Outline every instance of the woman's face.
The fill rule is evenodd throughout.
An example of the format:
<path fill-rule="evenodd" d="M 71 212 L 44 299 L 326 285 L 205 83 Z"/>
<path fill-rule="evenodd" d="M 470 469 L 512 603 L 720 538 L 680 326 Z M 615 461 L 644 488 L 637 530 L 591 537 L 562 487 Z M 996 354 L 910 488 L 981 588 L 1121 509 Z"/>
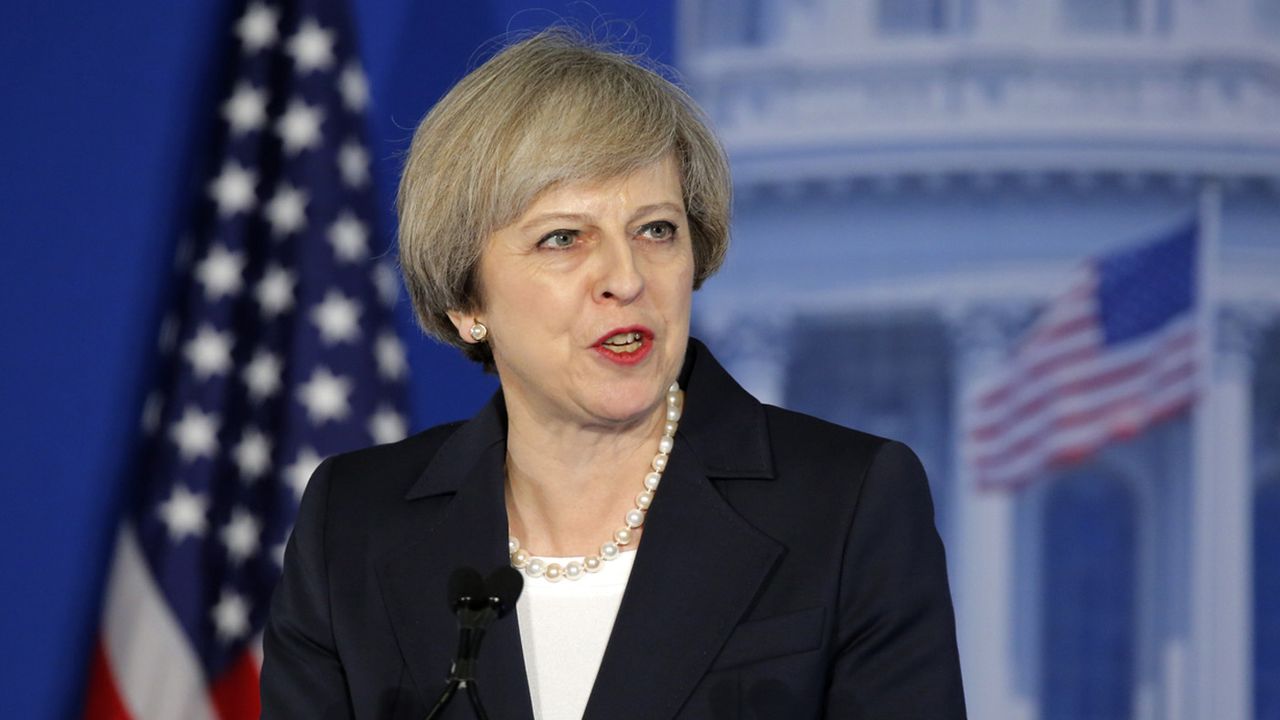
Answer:
<path fill-rule="evenodd" d="M 671 157 L 622 177 L 560 185 L 541 193 L 517 221 L 491 235 L 479 266 L 482 310 L 454 317 L 461 336 L 467 340 L 472 319 L 484 322 L 509 408 L 542 422 L 572 422 L 582 426 L 616 426 L 644 421 L 656 412 L 668 386 L 680 372 L 688 339 L 694 264 L 680 177 L 675 160 Z"/>

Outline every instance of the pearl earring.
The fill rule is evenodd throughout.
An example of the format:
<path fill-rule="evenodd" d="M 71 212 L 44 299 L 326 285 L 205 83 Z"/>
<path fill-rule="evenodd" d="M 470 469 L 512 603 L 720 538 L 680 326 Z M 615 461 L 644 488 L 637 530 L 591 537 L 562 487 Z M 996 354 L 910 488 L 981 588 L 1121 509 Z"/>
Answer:
<path fill-rule="evenodd" d="M 469 333 L 473 340 L 481 343 L 487 336 L 487 328 L 484 324 L 477 321 L 470 328 Z"/>

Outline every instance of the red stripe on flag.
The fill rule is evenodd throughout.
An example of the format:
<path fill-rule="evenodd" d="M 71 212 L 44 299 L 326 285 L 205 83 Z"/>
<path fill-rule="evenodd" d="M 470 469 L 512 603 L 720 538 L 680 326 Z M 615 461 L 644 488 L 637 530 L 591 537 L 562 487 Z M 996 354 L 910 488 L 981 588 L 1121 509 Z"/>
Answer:
<path fill-rule="evenodd" d="M 1066 413 L 1056 419 L 1039 434 L 1030 435 L 1000 451 L 976 457 L 973 464 L 980 469 L 989 470 L 1009 463 L 1040 446 L 1056 431 L 1070 430 L 1101 423 L 1108 423 L 1111 439 L 1123 439 L 1137 434 L 1151 423 L 1145 412 L 1133 422 L 1126 422 L 1125 410 L 1132 407 L 1142 410 L 1144 406 L 1144 397 L 1150 392 L 1148 388 L 1141 388 L 1135 391 L 1088 410 Z M 1194 376 L 1196 366 L 1193 358 L 1188 360 L 1181 365 L 1161 372 L 1154 376 L 1153 384 L 1158 386 L 1174 384 Z M 1071 445 L 1057 452 L 1050 459 L 1068 462 L 1081 459 L 1096 447 L 1091 444 L 1081 450 L 1081 456 L 1069 454 L 1072 450 Z"/>
<path fill-rule="evenodd" d="M 210 687 L 211 700 L 222 720 L 238 720 L 256 718 L 260 716 L 259 675 L 257 663 L 250 652 L 245 650 Z"/>
<path fill-rule="evenodd" d="M 91 659 L 84 709 L 84 717 L 88 720 L 132 720 L 117 687 L 102 641 L 99 639 L 94 646 Z"/>

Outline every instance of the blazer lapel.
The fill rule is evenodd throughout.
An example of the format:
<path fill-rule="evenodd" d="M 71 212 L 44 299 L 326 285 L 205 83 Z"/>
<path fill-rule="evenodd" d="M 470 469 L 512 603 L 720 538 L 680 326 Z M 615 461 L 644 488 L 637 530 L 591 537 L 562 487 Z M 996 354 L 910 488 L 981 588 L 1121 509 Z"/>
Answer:
<path fill-rule="evenodd" d="M 485 574 L 507 563 L 507 520 L 503 497 L 504 437 L 498 396 L 480 415 L 460 428 L 442 447 L 405 500 L 412 506 L 410 523 L 420 528 L 420 539 L 390 553 L 377 568 L 387 608 L 403 657 L 425 704 L 433 705 L 448 675 L 457 640 L 457 621 L 447 605 L 447 580 L 455 568 L 469 566 Z M 476 681 L 489 716 L 499 718 L 532 719 L 532 710 L 515 611 L 494 623 L 483 641 Z M 450 717 L 471 717 L 465 693 L 460 693 L 452 700 Z"/>
<path fill-rule="evenodd" d="M 762 406 L 734 383 L 700 344 L 691 340 L 694 348 L 687 409 L 668 468 L 646 519 L 645 531 L 584 718 L 588 720 L 630 718 L 660 719 L 673 717 L 699 682 L 737 624 L 745 616 L 785 549 L 746 522 L 718 493 L 708 476 L 771 479 L 772 471 Z"/>

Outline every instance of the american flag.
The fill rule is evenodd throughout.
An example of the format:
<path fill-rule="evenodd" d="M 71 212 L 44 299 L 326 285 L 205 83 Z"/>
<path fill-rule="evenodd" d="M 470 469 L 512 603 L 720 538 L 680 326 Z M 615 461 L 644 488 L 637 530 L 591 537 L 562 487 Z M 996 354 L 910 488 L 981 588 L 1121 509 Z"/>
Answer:
<path fill-rule="evenodd" d="M 192 215 L 190 236 L 180 245 L 171 309 L 161 328 L 156 380 L 145 406 L 135 486 L 119 527 L 91 669 L 85 709 L 87 717 L 146 720 L 257 717 L 260 636 L 300 497 L 314 468 L 328 454 L 405 436 L 406 354 L 393 328 L 391 309 L 399 289 L 395 272 L 373 252 L 374 197 L 363 123 L 369 88 L 356 56 L 348 12 L 336 2 L 279 0 L 247 3 L 236 12 L 228 36 L 228 74 L 211 165 Z"/>
<path fill-rule="evenodd" d="M 1023 486 L 1050 470 L 1086 460 L 1107 443 L 1132 436 L 1190 405 L 1197 393 L 1196 259 L 1198 227 L 1194 222 L 1162 239 L 1087 262 L 1067 289 L 1043 311 L 986 388 L 976 393 L 966 406 L 965 454 L 980 489 L 1009 489 Z"/>

